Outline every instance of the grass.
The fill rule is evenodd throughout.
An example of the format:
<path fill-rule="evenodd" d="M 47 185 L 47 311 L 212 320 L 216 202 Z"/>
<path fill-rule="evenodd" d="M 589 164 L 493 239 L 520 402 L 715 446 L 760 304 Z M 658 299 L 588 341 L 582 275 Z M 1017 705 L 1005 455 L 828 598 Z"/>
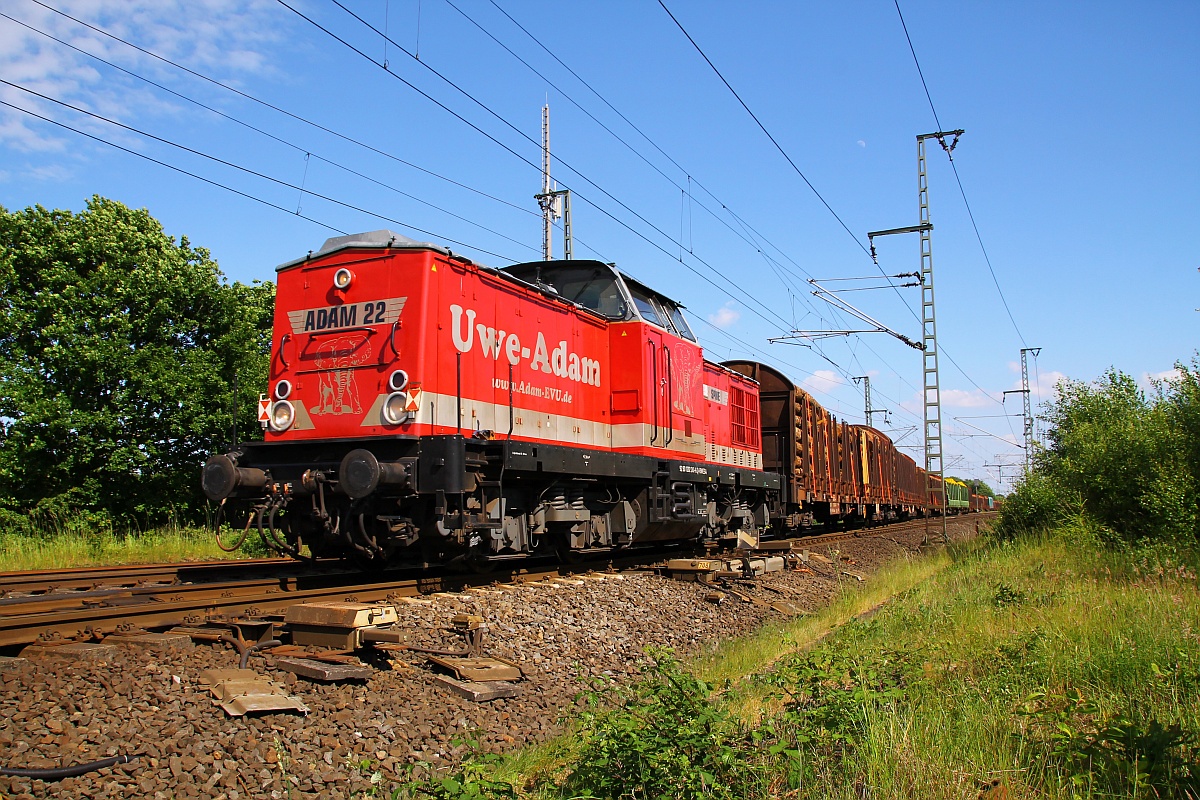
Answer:
<path fill-rule="evenodd" d="M 751 636 L 723 641 L 710 651 L 690 660 L 686 666 L 709 686 L 731 686 L 747 677 L 767 670 L 782 657 L 809 648 L 860 615 L 871 613 L 896 595 L 910 590 L 952 562 L 945 550 L 926 555 L 900 557 L 863 584 L 846 582 L 830 604 L 813 614 L 799 618 L 770 621 Z M 577 731 L 570 730 L 552 741 L 514 753 L 497 768 L 497 776 L 518 785 L 537 784 L 564 773 L 579 751 L 582 740 Z M 779 704 L 772 704 L 765 690 L 746 685 L 723 699 L 736 716 L 749 722 L 756 722 Z"/>
<path fill-rule="evenodd" d="M 747 639 L 727 643 L 679 668 L 705 682 L 688 685 L 669 663 L 650 676 L 649 691 L 608 694 L 611 709 L 552 743 L 513 756 L 488 773 L 536 797 L 559 797 L 589 789 L 563 779 L 586 766 L 596 776 L 594 741 L 605 736 L 604 763 L 671 763 L 681 784 L 705 785 L 714 763 L 749 765 L 750 779 L 743 772 L 731 797 L 876 798 L 1194 798 L 1200 795 L 1200 590 L 1193 566 L 1169 559 L 1102 550 L 1052 535 L 1012 542 L 980 541 L 926 558 L 897 561 L 859 586 L 848 586 L 829 607 L 808 617 L 773 623 Z M 662 700 L 676 701 L 683 685 L 700 686 L 718 732 L 671 739 L 631 736 L 645 720 L 668 718 Z M 678 730 L 695 730 L 681 717 Z M 693 696 L 687 714 L 697 714 Z"/>
<path fill-rule="evenodd" d="M 843 770 L 874 787 L 880 796 L 899 796 L 921 784 L 927 797 L 960 797 L 966 788 L 1001 779 L 1021 797 L 1123 796 L 1139 786 L 1096 773 L 1099 753 L 1088 753 L 1102 738 L 1104 725 L 1120 720 L 1140 721 L 1130 737 L 1147 735 L 1152 721 L 1200 732 L 1200 698 L 1195 691 L 1200 680 L 1200 648 L 1194 632 L 1200 627 L 1200 601 L 1195 574 L 1185 568 L 1169 568 L 1048 538 L 990 548 L 931 579 L 854 634 L 860 652 L 876 655 L 888 648 L 905 653 L 920 670 L 903 705 L 872 716 L 863 727 L 864 747 L 856 751 Z M 830 787 L 829 797 L 852 797 L 843 779 Z M 1165 755 L 1147 750 L 1139 755 L 1146 760 Z"/>
<path fill-rule="evenodd" d="M 0 571 L 41 570 L 142 563 L 168 563 L 261 557 L 264 553 L 255 536 L 248 538 L 246 546 L 232 554 L 217 547 L 212 531 L 202 527 L 166 526 L 145 531 L 118 531 L 109 526 L 100 525 L 87 529 L 80 525 L 30 531 L 0 530 Z"/>
<path fill-rule="evenodd" d="M 1194 572 L 1184 566 L 1155 564 L 1048 537 L 958 553 L 959 561 L 925 581 L 866 622 L 845 628 L 837 636 L 861 663 L 877 662 L 889 654 L 904 661 L 913 674 L 906 680 L 904 701 L 865 709 L 857 745 L 825 777 L 828 782 L 814 797 L 851 798 L 867 785 L 877 797 L 961 797 L 999 779 L 1015 797 L 1172 796 L 1169 780 L 1155 790 L 1136 772 L 1171 755 L 1148 739 L 1154 722 L 1188 732 L 1200 732 L 1200 641 L 1200 597 Z M 1105 740 L 1105 727 L 1125 724 L 1124 743 Z"/>
<path fill-rule="evenodd" d="M 845 583 L 831 603 L 814 614 L 796 619 L 772 621 L 751 636 L 722 642 L 711 652 L 700 656 L 690 662 L 690 666 L 700 678 L 713 685 L 720 685 L 766 669 L 774 662 L 783 656 L 811 646 L 851 620 L 871 612 L 897 595 L 907 591 L 936 574 L 951 562 L 949 556 L 942 551 L 926 556 L 905 556 L 891 563 L 863 585 Z"/>

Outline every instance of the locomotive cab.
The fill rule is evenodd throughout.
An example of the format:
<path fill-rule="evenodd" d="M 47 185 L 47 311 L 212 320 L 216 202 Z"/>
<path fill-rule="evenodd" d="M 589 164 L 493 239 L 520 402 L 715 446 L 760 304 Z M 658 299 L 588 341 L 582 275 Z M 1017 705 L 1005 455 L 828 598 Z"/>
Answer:
<path fill-rule="evenodd" d="M 630 317 L 631 300 L 618 272 L 610 265 L 597 261 L 583 260 L 520 263 L 504 268 L 503 272 L 519 279 L 526 283 L 592 311 L 609 320 L 617 321 L 626 319 Z"/>

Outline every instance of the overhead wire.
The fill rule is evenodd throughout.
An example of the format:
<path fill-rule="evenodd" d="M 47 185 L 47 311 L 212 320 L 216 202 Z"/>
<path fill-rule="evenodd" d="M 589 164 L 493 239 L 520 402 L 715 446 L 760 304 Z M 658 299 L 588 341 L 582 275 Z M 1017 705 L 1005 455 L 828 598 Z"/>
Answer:
<path fill-rule="evenodd" d="M 662 0 L 658 0 L 659 4 L 684 35 L 742 106 L 793 169 L 857 245 L 865 253 L 869 255 L 869 250 L 858 238 L 800 169 L 745 102 L 703 50 L 699 46 Z"/>
<path fill-rule="evenodd" d="M 848 383 L 851 379 L 851 371 L 833 360 L 821 346 L 821 341 L 811 341 L 801 345 L 808 348 L 818 356 L 835 367 Z M 911 384 L 890 362 L 885 360 L 859 334 L 851 337 L 859 345 L 866 347 L 872 354 L 903 382 Z M 905 407 L 901 399 L 892 397 L 877 389 L 876 394 L 897 407 L 897 414 L 919 421 L 920 417 Z M 802 296 L 811 294 L 807 286 L 802 287 L 797 284 L 790 284 L 786 276 L 777 271 L 776 273 L 785 287 L 796 288 Z M 839 325 L 846 328 L 849 324 L 843 314 L 838 308 L 830 306 L 829 310 Z M 857 365 L 858 372 L 871 372 L 858 357 L 857 350 L 850 348 L 852 363 Z M 809 306 L 819 321 L 826 325 L 834 324 L 812 306 L 810 301 Z M 759 248 L 758 253 L 773 269 L 776 262 L 769 254 Z"/>
<path fill-rule="evenodd" d="M 463 189 L 532 216 L 541 216 L 526 207 L 493 195 L 411 162 L 264 100 L 183 65 L 47 4 L 41 0 L 28 0 L 33 3 L 103 36 L 208 83 L 344 141 Z"/>
<path fill-rule="evenodd" d="M 803 369 L 789 362 L 781 360 L 777 356 L 771 355 L 705 319 L 697 317 L 700 322 L 744 348 L 745 353 L 756 355 L 767 362 L 785 366 L 797 373 L 810 376 L 819 380 L 824 380 L 835 385 L 840 385 L 835 381 L 824 377 L 815 372 Z M 844 407 L 842 401 L 828 391 L 818 389 L 809 384 L 813 393 L 819 393 L 833 399 L 831 405 L 835 403 L 840 407 Z M 843 417 L 848 415 L 853 416 L 853 412 L 840 411 Z"/>
<path fill-rule="evenodd" d="M 158 159 L 104 139 L 82 130 L 0 99 L 0 104 L 87 138 L 216 187 L 269 207 L 314 223 L 342 235 L 347 235 L 347 232 L 320 220 L 278 205 L 262 198 L 250 194 Z"/>
<path fill-rule="evenodd" d="M 682 173 L 687 177 L 689 184 L 694 184 L 720 205 L 722 209 L 761 240 L 769 245 L 802 272 L 808 272 L 785 252 L 734 212 L 703 183 L 685 168 L 618 108 L 600 93 L 580 75 L 494 0 L 488 0 L 496 9 L 593 94 L 605 105 Z M 703 204 L 699 205 L 720 221 L 725 222 Z"/>
<path fill-rule="evenodd" d="M 494 0 L 488 0 L 500 13 L 578 81 L 685 176 L 689 187 L 687 190 L 668 175 L 625 139 L 601 122 L 572 97 L 539 71 L 505 45 L 476 21 L 448 0 L 447 3 L 548 84 L 657 172 L 681 191 L 685 191 L 690 203 L 695 197 L 690 187 L 693 183 L 720 205 L 722 209 L 742 227 L 749 230 L 783 255 L 799 269 L 803 268 L 725 205 L 720 199 L 611 102 L 600 93 L 584 78 Z M 702 209 L 757 250 L 762 246 L 754 242 L 702 202 L 696 202 Z"/>
<path fill-rule="evenodd" d="M 952 154 L 947 151 L 947 155 L 956 179 L 957 184 L 978 242 L 997 291 L 1008 316 L 1023 346 L 1027 346 L 1025 340 L 1006 299 L 983 241 Z M 899 4 L 899 0 L 894 0 L 895 7 L 930 107 L 939 131 L 943 130 L 909 32 Z"/>
<path fill-rule="evenodd" d="M 663 0 L 659 0 L 659 4 L 704 60 L 772 143 L 822 203 L 865 254 L 870 256 L 870 252 L 863 244 L 795 163 L 740 95 L 732 86 L 705 52 L 665 4 Z M 880 270 L 881 274 L 902 301 L 915 320 L 921 320 L 908 302 L 904 300 L 897 287 L 876 263 L 876 267 Z M 878 357 L 874 350 L 867 345 L 868 349 Z M 948 353 L 947 358 L 953 362 Z"/>
<path fill-rule="evenodd" d="M 415 91 L 522 162 L 540 172 L 541 167 L 463 116 L 395 72 L 385 68 L 370 55 L 291 5 L 285 0 L 275 0 L 280 4 L 356 54 Z M 728 294 L 730 290 L 720 287 L 710 278 L 602 206 L 576 190 L 571 190 L 574 196 L 587 202 L 598 211 L 648 244 L 673 260 L 719 291 Z M 558 162 L 675 246 L 682 245 L 674 237 L 644 217 L 561 157 Z M 540 148 L 540 144 L 519 128 L 423 61 L 416 60 L 419 64 L 530 143 Z M 694 254 L 688 254 L 712 273 L 720 278 L 752 305 L 757 306 L 786 325 L 786 320 L 745 291 L 704 259 Z M 378 29 L 336 0 L 331 1 L 378 36 L 385 36 Z M 391 45 L 415 60 L 413 54 L 389 37 Z M 772 324 L 762 313 L 754 311 L 757 316 Z"/>
<path fill-rule="evenodd" d="M 450 0 L 444 0 L 445 3 L 516 60 L 536 75 L 555 91 L 601 128 L 639 157 L 649 167 L 678 188 L 684 190 L 677 182 L 588 110 L 547 76 L 538 70 L 526 60 L 502 42 L 482 25 Z"/>
<path fill-rule="evenodd" d="M 658 0 L 659 4 L 718 77 L 734 96 L 767 137 L 825 206 L 863 251 L 869 256 L 870 252 L 824 199 L 807 178 L 727 80 L 699 45 L 667 7 L 662 0 Z M 982 393 L 994 402 L 1000 402 L 969 376 L 945 348 L 941 347 L 939 351 L 960 373 Z M 913 308 L 905 300 L 905 305 L 916 320 L 921 321 Z M 899 294 L 899 288 L 893 285 L 893 289 Z M 880 266 L 881 275 L 884 272 Z"/>
<path fill-rule="evenodd" d="M 57 43 L 98 61 L 129 76 L 153 86 L 182 100 L 193 104 L 238 125 L 242 126 L 305 155 L 306 159 L 311 157 L 454 218 L 533 252 L 539 252 L 534 247 L 421 198 L 364 173 L 321 155 L 308 148 L 297 144 L 170 88 L 158 82 L 82 49 L 0 11 L 0 18 L 7 19 Z"/>
<path fill-rule="evenodd" d="M 0 84 L 6 85 L 84 115 L 200 157 L 267 181 L 378 219 L 396 224 L 408 229 L 502 259 L 514 262 L 519 260 L 490 251 L 379 213 L 331 197 L 221 158 L 164 138 L 19 85 L 0 78 Z M 43 119 L 47 119 L 25 109 L 5 103 L 10 106 Z"/>
<path fill-rule="evenodd" d="M 719 204 L 724 211 L 742 228 L 740 232 L 701 202 L 699 206 L 741 238 L 757 252 L 786 287 L 789 283 L 780 270 L 785 268 L 764 251 L 763 244 L 753 239 L 751 234 L 777 251 L 802 273 L 811 275 L 798 263 L 740 217 L 625 115 L 564 61 L 512 16 L 494 1 L 489 0 L 495 8 L 635 131 L 682 173 L 686 176 L 689 186 L 694 182 Z M 626 140 L 602 122 L 557 84 L 502 42 L 482 25 L 450 0 L 444 0 L 447 4 L 520 63 L 544 81 L 624 146 L 640 158 L 656 172 L 686 195 L 691 200 L 693 195 Z M 826 320 L 809 297 L 809 292 L 802 287 L 798 294 L 819 320 Z M 905 383 L 906 379 L 887 362 L 879 359 Z M 824 352 L 817 350 L 823 359 L 836 364 Z M 835 316 L 840 318 L 841 314 L 835 309 L 831 309 Z M 873 355 L 880 357 L 870 346 L 866 345 Z M 847 378 L 850 373 L 837 365 Z M 915 392 L 916 387 L 909 383 Z"/>
<path fill-rule="evenodd" d="M 450 0 L 443 1 L 491 40 L 565 99 L 687 197 L 690 205 L 693 196 L 692 192 L 670 176 L 629 142 L 588 110 L 569 93 L 508 46 L 475 19 Z M 601 95 L 576 72 L 510 15 L 492 0 L 492 4 L 507 18 L 632 128 L 636 131 L 685 176 L 689 185 L 694 181 L 693 176 L 635 125 L 610 102 Z M 758 249 L 762 247 L 754 242 L 702 202 L 696 201 L 702 209 L 749 245 Z M 740 224 L 745 224 L 715 196 L 705 188 L 705 192 L 718 202 Z M 683 236 L 682 231 L 678 243 L 681 253 L 685 249 L 682 242 Z M 694 249 L 689 246 L 686 250 L 694 256 Z"/>

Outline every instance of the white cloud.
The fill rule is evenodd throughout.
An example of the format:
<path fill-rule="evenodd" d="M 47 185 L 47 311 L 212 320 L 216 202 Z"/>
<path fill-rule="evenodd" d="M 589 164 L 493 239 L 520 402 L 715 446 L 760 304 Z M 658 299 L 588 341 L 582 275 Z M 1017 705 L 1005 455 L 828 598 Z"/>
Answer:
<path fill-rule="evenodd" d="M 286 35 L 277 4 L 264 0 L 62 0 L 55 5 L 70 15 L 171 60 L 223 81 L 270 70 L 265 50 Z M 127 122 L 138 115 L 170 113 L 175 107 L 144 83 L 16 23 L 0 19 L 0 73 L 14 83 L 105 116 Z M 172 67 L 31 2 L 10 10 L 12 16 L 67 43 L 151 79 L 169 84 L 183 75 Z M 79 147 L 74 136 L 6 107 L 0 111 L 0 142 L 26 152 L 56 152 Z M 0 99 L 76 127 L 114 138 L 117 133 L 110 127 L 8 86 L 0 86 Z"/>
<path fill-rule="evenodd" d="M 831 370 L 818 370 L 800 382 L 800 386 L 810 393 L 827 393 L 839 386 L 844 385 L 845 381 L 841 375 Z"/>
<path fill-rule="evenodd" d="M 713 314 L 708 315 L 708 321 L 716 327 L 724 329 L 730 327 L 739 321 L 741 314 L 736 308 L 737 304 L 732 301 L 727 302 Z"/>
<path fill-rule="evenodd" d="M 1057 371 L 1050 371 L 1045 373 L 1036 373 L 1034 377 L 1035 379 L 1032 388 L 1036 389 L 1035 393 L 1040 392 L 1042 396 L 1048 397 L 1053 396 L 1055 387 L 1061 382 L 1067 379 L 1068 376 L 1064 373 Z M 1020 388 L 1019 381 L 1016 388 Z"/>
<path fill-rule="evenodd" d="M 943 406 L 954 408 L 980 408 L 993 405 L 995 400 L 978 390 L 967 391 L 955 389 L 942 389 L 941 394 L 941 402 Z"/>
<path fill-rule="evenodd" d="M 44 182 L 60 182 L 69 180 L 74 176 L 74 172 L 66 166 L 59 164 L 48 164 L 31 168 L 25 171 L 26 176 L 34 180 Z"/>
<path fill-rule="evenodd" d="M 900 408 L 919 419 L 923 418 L 924 409 L 923 400 L 923 396 L 919 391 L 911 395 L 906 399 L 901 400 L 900 404 Z"/>
<path fill-rule="evenodd" d="M 1177 368 L 1172 368 L 1167 370 L 1151 373 L 1143 373 L 1140 385 L 1149 392 L 1154 389 L 1155 382 L 1176 381 L 1180 378 L 1182 373 Z"/>

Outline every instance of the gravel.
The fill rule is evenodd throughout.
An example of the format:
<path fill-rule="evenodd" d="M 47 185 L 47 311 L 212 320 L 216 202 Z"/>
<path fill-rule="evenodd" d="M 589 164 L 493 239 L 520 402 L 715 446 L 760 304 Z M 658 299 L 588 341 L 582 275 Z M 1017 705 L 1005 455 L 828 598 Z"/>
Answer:
<path fill-rule="evenodd" d="M 408 650 L 371 657 L 376 672 L 369 680 L 322 684 L 273 668 L 269 655 L 253 655 L 249 666 L 287 687 L 311 709 L 307 716 L 279 712 L 231 719 L 216 705 L 198 679 L 205 669 L 236 667 L 237 655 L 225 645 L 158 650 L 119 648 L 107 662 L 48 658 L 19 662 L 0 672 L 0 741 L 6 766 L 25 769 L 67 766 L 127 753 L 139 755 L 133 762 L 55 782 L 0 776 L 0 795 L 11 797 L 158 798 L 338 798 L 370 794 L 372 773 L 381 773 L 385 787 L 416 761 L 442 765 L 462 757 L 473 745 L 501 753 L 554 736 L 591 678 L 630 679 L 645 665 L 647 647 L 671 647 L 684 657 L 714 646 L 719 640 L 749 634 L 778 611 L 730 596 L 719 605 L 704 600 L 710 586 L 669 580 L 650 573 L 628 573 L 573 583 L 495 588 L 495 592 L 432 596 L 429 602 L 401 604 L 401 625 L 411 630 L 410 643 L 435 648 L 459 648 L 463 641 L 448 629 L 455 613 L 479 614 L 490 625 L 483 652 L 518 663 L 527 676 L 521 696 L 482 703 L 470 702 L 437 685 L 424 657 Z M 885 538 L 848 539 L 815 549 L 835 563 L 812 559 L 809 572 L 774 573 L 758 580 L 784 589 L 783 593 L 739 585 L 738 590 L 770 602 L 785 600 L 809 611 L 827 603 L 848 571 L 865 575 L 885 561 L 918 547 L 921 530 Z M 965 535 L 972 529 L 970 519 L 950 523 Z"/>

